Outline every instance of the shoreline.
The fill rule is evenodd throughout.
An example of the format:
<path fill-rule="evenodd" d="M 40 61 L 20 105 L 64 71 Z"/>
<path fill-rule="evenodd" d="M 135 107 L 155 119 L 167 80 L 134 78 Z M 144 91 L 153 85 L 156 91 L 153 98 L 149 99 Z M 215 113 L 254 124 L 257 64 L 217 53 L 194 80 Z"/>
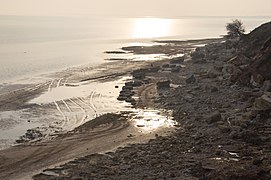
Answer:
<path fill-rule="evenodd" d="M 108 152 L 104 154 L 94 154 L 79 158 L 54 168 L 46 169 L 33 177 L 35 180 L 67 178 L 96 179 L 220 179 L 271 179 L 270 168 L 270 135 L 271 115 L 270 54 L 271 50 L 270 31 L 271 26 L 268 22 L 240 39 L 228 40 L 222 43 L 212 43 L 198 48 L 191 54 L 192 58 L 186 56 L 182 59 L 172 59 L 159 64 L 152 64 L 152 68 L 145 68 L 133 73 L 134 77 L 140 77 L 140 80 L 149 83 L 140 86 L 136 94 L 140 98 L 136 100 L 135 106 L 142 101 L 141 108 L 146 105 L 172 110 L 174 119 L 180 123 L 181 128 L 169 136 L 163 137 L 158 136 L 147 143 L 135 144 L 118 149 L 114 152 Z M 154 48 L 142 47 L 133 49 L 139 52 L 154 51 Z M 157 92 L 153 91 L 152 86 L 157 86 Z M 159 52 L 164 47 L 156 47 Z M 257 39 L 258 44 L 250 43 Z M 174 68 L 179 67 L 179 72 Z M 185 66 L 180 68 L 180 64 Z"/>
<path fill-rule="evenodd" d="M 122 61 L 118 62 L 122 65 L 123 63 L 125 64 L 125 68 L 121 70 L 124 71 L 126 73 L 128 73 L 133 72 L 127 69 L 133 69 L 134 72 L 133 66 L 134 68 L 136 63 L 137 68 L 141 69 L 145 67 L 159 66 L 168 61 L 168 59 L 162 61 L 161 61 L 160 61 L 140 62 L 141 64 L 140 68 L 138 65 L 139 62 L 130 62 Z M 84 78 L 86 75 L 87 74 L 83 72 L 84 75 L 82 76 L 79 71 L 79 73 L 74 76 L 74 75 L 71 76 L 69 80 L 70 80 L 70 83 L 78 82 L 79 81 L 84 82 L 85 79 Z M 150 89 L 144 89 L 144 88 L 141 90 L 137 90 L 137 92 L 147 92 L 143 96 L 145 100 L 145 102 L 150 101 L 148 93 L 152 90 Z M 146 50 L 151 52 L 154 53 L 157 51 L 160 51 L 160 46 L 158 46 L 158 48 L 154 46 L 155 47 L 145 47 L 147 48 Z M 178 45 L 174 47 L 178 49 L 176 52 L 176 54 L 180 53 L 180 51 L 179 50 L 184 51 L 187 47 L 179 47 Z M 164 51 L 167 52 L 164 54 L 172 55 L 172 49 L 171 51 L 169 47 L 168 51 Z M 127 136 L 131 136 L 130 135 L 129 131 L 126 131 L 125 138 L 132 138 Z M 119 72 L 119 67 L 121 66 L 117 66 L 112 68 Z M 106 68 L 105 70 L 100 71 L 100 74 L 103 74 L 105 72 L 107 72 Z M 155 86 L 152 86 L 154 89 L 155 87 L 156 89 L 156 81 L 152 82 L 152 84 L 155 85 Z M 0 153 L 3 152 L 2 157 L 6 156 L 5 155 L 5 149 L 4 151 L 0 151 Z M 98 73 L 96 77 L 106 77 L 106 75 L 99 76 L 99 73 Z M 150 104 L 147 106 L 151 107 L 158 108 Z M 18 146 L 22 148 L 22 149 L 27 148 L 27 144 L 26 147 L 22 146 Z M 152 137 L 156 137 L 157 135 L 156 133 L 152 135 Z M 139 136 L 138 141 L 142 140 L 142 137 Z M 12 174 L 9 174 L 10 178 L 12 179 L 12 177 L 16 177 L 16 175 L 14 176 L 10 176 Z M 190 44 L 188 48 L 193 49 Z M 159 133 L 159 137 L 161 135 L 163 135 L 163 133 Z M 115 64 L 115 62 L 111 63 L 108 64 Z M 14 164 L 14 167 L 16 167 L 16 164 Z M 143 105 L 142 107 L 147 107 Z M 110 73 L 112 74 L 112 70 Z M 16 145 L 14 148 L 16 149 Z M 137 95 L 141 96 L 140 94 Z M 88 79 L 86 80 L 91 80 L 89 79 Z M 155 103 L 153 104 L 158 104 L 156 103 Z M 47 146 L 46 144 L 45 148 Z M 6 176 L 5 176 L 3 177 L 8 177 Z M 193 42 L 194 44 L 194 39 Z M 201 41 L 200 39 L 199 42 Z M 133 134 L 132 137 L 133 139 Z M 31 147 L 31 142 L 30 145 Z M 97 151 L 93 152 L 94 153 Z"/>
<path fill-rule="evenodd" d="M 33 84 L 26 85 L 20 84 L 14 84 L 6 88 L 5 92 L 0 94 L 0 109 L 2 112 L 15 111 L 19 109 L 32 108 L 32 104 L 28 105 L 27 102 L 33 99 L 38 97 L 42 94 L 46 93 L 47 90 L 56 88 L 58 86 L 65 86 L 65 85 L 73 87 L 74 85 L 82 83 L 105 81 L 109 81 L 115 79 L 132 72 L 132 70 L 150 65 L 148 61 L 127 61 L 107 61 L 100 65 L 92 67 L 83 66 L 70 68 L 63 71 L 57 72 L 50 74 L 46 74 L 38 77 L 38 81 Z M 202 41 L 214 41 L 211 39 L 201 39 L 199 40 L 183 41 L 182 45 L 186 46 L 187 43 L 191 49 L 191 44 L 197 44 Z M 147 52 L 150 53 L 157 54 L 160 50 L 156 48 L 160 46 L 159 44 L 152 47 L 147 46 Z M 31 117 L 27 112 L 18 114 L 18 116 L 25 117 Z M 26 126 L 25 131 L 33 126 L 29 124 L 27 118 L 24 122 L 28 122 L 24 125 Z M 1 118 L 6 119 L 8 118 L 12 120 L 11 118 L 20 119 L 20 117 L 11 117 L 8 114 Z M 170 49 L 165 51 L 165 56 L 172 56 Z M 11 126 L 18 124 L 21 121 L 14 121 L 14 124 L 11 124 Z M 188 47 L 184 47 L 180 49 L 185 49 Z M 43 125 L 43 122 L 37 124 Z M 128 53 L 133 54 L 133 51 Z M 3 120 L 1 123 L 5 123 Z M 3 124 L 2 127 L 6 127 Z M 58 117 L 53 117 L 59 119 Z"/>

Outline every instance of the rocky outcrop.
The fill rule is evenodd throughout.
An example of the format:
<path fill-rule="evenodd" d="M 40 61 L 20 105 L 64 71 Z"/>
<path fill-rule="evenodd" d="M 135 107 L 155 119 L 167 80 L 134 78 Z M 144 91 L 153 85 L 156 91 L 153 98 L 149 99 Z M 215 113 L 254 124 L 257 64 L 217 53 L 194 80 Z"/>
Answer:
<path fill-rule="evenodd" d="M 267 81 L 271 79 L 271 35 L 266 41 L 262 48 L 253 59 L 252 63 L 248 65 L 248 67 L 244 69 L 243 73 L 242 74 L 239 79 L 239 83 L 240 82 L 243 84 L 250 84 L 254 86 L 262 86 L 264 83 L 264 81 Z M 271 32 L 271 27 L 270 30 Z"/>
<path fill-rule="evenodd" d="M 239 47 L 238 47 L 243 53 L 245 55 L 248 57 L 254 57 L 263 46 L 266 42 L 271 36 L 271 21 L 260 26 L 255 29 L 250 33 L 242 37 L 239 42 Z"/>

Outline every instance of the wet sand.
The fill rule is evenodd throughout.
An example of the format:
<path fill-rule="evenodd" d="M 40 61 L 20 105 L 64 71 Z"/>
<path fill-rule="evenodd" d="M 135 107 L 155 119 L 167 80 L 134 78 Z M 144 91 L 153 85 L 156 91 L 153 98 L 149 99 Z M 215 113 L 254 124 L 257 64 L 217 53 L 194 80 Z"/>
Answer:
<path fill-rule="evenodd" d="M 63 72 L 44 76 L 32 84 L 27 84 L 11 85 L 5 88 L 6 90 L 0 96 L 0 119 L 1 129 L 0 138 L 2 139 L 0 149 L 7 147 L 12 144 L 17 139 L 26 132 L 27 129 L 31 129 L 35 127 L 37 131 L 41 132 L 43 137 L 60 131 L 68 131 L 100 115 L 111 112 L 116 112 L 120 110 L 125 110 L 129 104 L 118 102 L 116 98 L 121 88 L 124 84 L 130 70 L 140 67 L 139 63 L 130 62 L 108 62 L 101 67 L 91 68 L 77 68 L 69 69 Z M 140 64 L 144 66 L 144 61 Z M 119 89 L 114 87 L 119 85 Z M 105 70 L 110 68 L 109 72 Z M 121 66 L 124 66 L 119 70 Z"/>

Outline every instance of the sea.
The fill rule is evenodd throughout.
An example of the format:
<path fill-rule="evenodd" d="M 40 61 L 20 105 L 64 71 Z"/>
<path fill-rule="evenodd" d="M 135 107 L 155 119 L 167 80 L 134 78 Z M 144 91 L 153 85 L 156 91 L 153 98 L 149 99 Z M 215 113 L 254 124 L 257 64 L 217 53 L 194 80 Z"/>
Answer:
<path fill-rule="evenodd" d="M 106 17 L 70 16 L 57 17 L 49 16 L 45 17 L 33 16 L 6 16 L 2 15 L 0 18 L 0 85 L 9 83 L 23 78 L 32 77 L 40 74 L 60 71 L 70 67 L 74 67 L 84 65 L 93 66 L 104 63 L 107 56 L 104 52 L 108 50 L 117 50 L 122 46 L 151 44 L 155 40 L 183 40 L 209 38 L 216 38 L 226 34 L 225 24 L 235 19 L 240 19 L 244 24 L 247 33 L 263 23 L 270 21 L 271 17 L 185 17 L 169 18 L 149 17 L 121 18 Z"/>

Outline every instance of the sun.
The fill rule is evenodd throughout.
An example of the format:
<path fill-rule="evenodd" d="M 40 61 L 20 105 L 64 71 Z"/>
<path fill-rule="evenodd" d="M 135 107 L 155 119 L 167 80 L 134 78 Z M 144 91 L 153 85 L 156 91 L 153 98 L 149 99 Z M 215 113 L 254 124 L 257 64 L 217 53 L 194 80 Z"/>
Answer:
<path fill-rule="evenodd" d="M 153 38 L 169 36 L 171 32 L 172 22 L 173 21 L 169 19 L 151 18 L 138 18 L 134 20 L 133 37 L 136 38 Z"/>

